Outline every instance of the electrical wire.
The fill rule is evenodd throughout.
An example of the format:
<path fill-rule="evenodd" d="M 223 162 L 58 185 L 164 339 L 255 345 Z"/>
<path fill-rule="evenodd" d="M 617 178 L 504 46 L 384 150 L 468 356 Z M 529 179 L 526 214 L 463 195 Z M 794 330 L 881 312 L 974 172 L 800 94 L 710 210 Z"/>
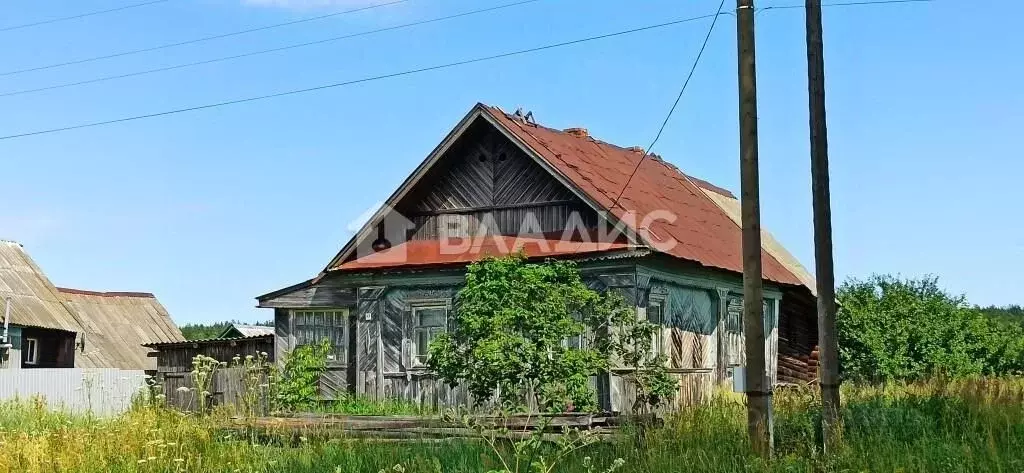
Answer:
<path fill-rule="evenodd" d="M 308 22 L 321 20 L 333 17 L 404 3 L 411 0 L 392 0 L 387 2 L 311 17 L 280 23 L 193 39 L 126 51 L 51 64 L 10 71 L 0 72 L 0 76 L 7 76 L 80 64 L 154 51 L 247 34 L 277 28 Z"/>
<path fill-rule="evenodd" d="M 864 0 L 862 1 L 834 2 L 832 3 L 822 4 L 822 7 L 858 6 L 891 4 L 910 3 L 921 3 L 935 1 L 933 0 Z M 797 5 L 783 5 L 762 7 L 757 9 L 758 12 L 766 11 L 776 9 L 786 9 L 805 8 L 805 5 L 801 4 Z"/>
<path fill-rule="evenodd" d="M 3 32 L 27 28 L 88 17 L 130 9 L 166 2 L 171 0 L 153 0 L 139 3 L 126 5 L 109 9 L 89 12 L 70 16 L 56 18 L 17 25 L 4 27 L 0 27 L 0 32 Z"/>
<path fill-rule="evenodd" d="M 610 208 L 618 204 L 619 200 L 628 187 L 632 179 L 645 159 L 652 151 L 677 107 L 687 87 L 691 80 L 705 50 L 715 26 L 725 4 L 725 0 L 722 0 L 717 11 L 713 16 L 711 24 L 686 78 L 679 91 L 670 109 L 649 146 L 645 149 L 644 153 L 640 158 L 624 185 L 613 201 Z"/>
<path fill-rule="evenodd" d="M 424 20 L 371 30 L 307 42 L 299 43 L 268 49 L 260 50 L 239 54 L 139 71 L 41 87 L 0 93 L 0 97 L 14 96 L 102 82 L 175 70 L 254 56 L 343 40 L 438 22 L 534 3 L 542 0 L 525 0 L 511 3 Z"/>
<path fill-rule="evenodd" d="M 620 36 L 672 26 L 712 17 L 719 14 L 708 14 L 609 33 L 519 50 L 401 71 L 312 87 L 207 104 L 115 119 L 0 136 L 0 140 L 5 140 L 99 126 L 189 112 L 245 103 L 280 97 L 294 95 L 370 82 L 477 63 L 526 54 Z"/>

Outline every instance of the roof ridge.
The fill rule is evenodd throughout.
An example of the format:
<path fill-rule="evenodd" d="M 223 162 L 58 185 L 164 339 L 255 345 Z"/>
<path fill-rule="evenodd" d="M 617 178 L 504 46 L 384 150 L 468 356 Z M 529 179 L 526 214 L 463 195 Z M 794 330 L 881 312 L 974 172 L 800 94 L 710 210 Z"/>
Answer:
<path fill-rule="evenodd" d="M 156 298 L 153 293 L 145 292 L 119 291 L 110 291 L 108 292 L 87 290 L 55 286 L 58 292 L 69 294 L 88 295 L 106 297 L 125 297 L 148 298 Z"/>

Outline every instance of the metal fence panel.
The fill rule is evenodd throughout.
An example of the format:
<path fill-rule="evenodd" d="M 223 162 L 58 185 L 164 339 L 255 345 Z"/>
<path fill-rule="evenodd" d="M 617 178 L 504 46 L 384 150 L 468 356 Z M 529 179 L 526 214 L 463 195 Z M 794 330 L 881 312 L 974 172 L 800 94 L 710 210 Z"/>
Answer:
<path fill-rule="evenodd" d="M 41 397 L 50 409 L 60 409 L 78 413 L 91 413 L 97 415 L 115 415 L 126 411 L 131 405 L 133 398 L 145 390 L 145 372 L 140 370 L 55 368 L 44 369 L 0 370 L 0 401 L 8 401 L 16 399 L 28 400 L 34 397 Z"/>

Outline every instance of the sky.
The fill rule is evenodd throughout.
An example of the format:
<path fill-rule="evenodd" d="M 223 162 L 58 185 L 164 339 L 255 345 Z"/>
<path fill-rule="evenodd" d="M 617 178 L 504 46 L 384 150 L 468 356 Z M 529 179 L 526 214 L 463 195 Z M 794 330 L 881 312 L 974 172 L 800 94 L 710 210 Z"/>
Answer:
<path fill-rule="evenodd" d="M 539 122 L 554 127 L 587 127 L 592 136 L 624 146 L 647 146 L 657 130 L 691 67 L 711 19 L 508 58 L 271 99 L 83 129 L 0 140 L 0 238 L 19 241 L 56 285 L 94 290 L 154 292 L 178 323 L 272 318 L 269 309 L 255 309 L 255 296 L 314 277 L 350 237 L 360 216 L 389 195 L 476 102 L 532 111 Z M 943 287 L 981 305 L 1023 304 L 1024 230 L 1020 185 L 1024 163 L 1019 131 L 1024 125 L 1024 89 L 1020 85 L 1024 39 L 1009 1 L 938 0 L 926 3 L 833 7 L 824 10 L 826 76 L 836 274 L 839 281 L 882 273 L 938 276 Z M 409 70 L 713 13 L 719 1 L 542 0 L 497 11 L 248 58 L 35 93 L 0 97 L 0 136 L 152 113 Z M 280 23 L 385 2 L 369 0 L 170 0 L 147 6 L 32 27 L 0 31 L 0 73 Z M 813 267 L 804 22 L 801 8 L 766 10 L 756 16 L 762 215 L 764 225 L 808 267 Z M 355 13 L 156 51 L 0 77 L 0 93 L 92 79 L 388 27 L 508 3 L 516 0 L 412 0 Z M 735 17 L 721 16 L 692 80 L 654 151 L 690 174 L 737 192 L 739 184 Z M 138 3 L 133 0 L 0 1 L 0 28 Z M 797 0 L 761 0 L 758 6 L 803 4 Z"/>

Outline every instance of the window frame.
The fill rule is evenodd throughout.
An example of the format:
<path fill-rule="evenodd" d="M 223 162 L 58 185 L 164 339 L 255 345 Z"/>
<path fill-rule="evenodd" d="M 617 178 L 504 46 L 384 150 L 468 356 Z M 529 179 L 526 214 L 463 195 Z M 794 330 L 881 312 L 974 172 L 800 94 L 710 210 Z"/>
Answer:
<path fill-rule="evenodd" d="M 299 340 L 300 326 L 306 327 L 322 327 L 315 323 L 315 318 L 313 324 L 305 323 L 299 323 L 299 316 L 310 316 L 315 317 L 315 313 L 331 314 L 332 319 L 336 321 L 340 314 L 342 323 L 330 326 L 324 324 L 321 329 L 333 330 L 338 328 L 341 332 L 341 344 L 332 344 L 332 352 L 328 356 L 327 364 L 332 365 L 347 365 L 350 349 L 350 326 L 351 309 L 346 307 L 312 308 L 290 309 L 289 313 L 290 321 L 290 331 L 295 340 L 292 349 L 320 342 L 318 341 Z"/>
<path fill-rule="evenodd" d="M 451 304 L 449 300 L 434 300 L 432 301 L 418 301 L 410 304 L 410 318 L 409 331 L 406 335 L 409 347 L 408 358 L 411 368 L 424 368 L 429 358 L 429 345 L 438 334 L 447 333 L 450 320 Z M 429 310 L 443 310 L 443 319 L 440 325 L 433 325 L 425 326 L 420 323 L 419 312 Z M 420 347 L 419 335 L 424 330 L 427 334 L 427 347 Z M 426 352 L 422 356 L 419 352 L 421 348 Z"/>
<path fill-rule="evenodd" d="M 671 353 L 665 353 L 665 342 L 666 316 L 667 294 L 658 292 L 653 293 L 649 296 L 645 314 L 646 320 L 657 327 L 652 335 L 651 345 L 650 349 L 652 356 L 665 355 L 666 361 L 670 361 Z M 658 307 L 659 319 L 658 323 L 654 323 L 651 319 L 651 307 Z"/>
<path fill-rule="evenodd" d="M 27 365 L 38 365 L 39 359 L 38 361 L 39 342 L 38 338 L 32 337 L 26 337 L 23 341 L 26 353 L 24 364 Z"/>

